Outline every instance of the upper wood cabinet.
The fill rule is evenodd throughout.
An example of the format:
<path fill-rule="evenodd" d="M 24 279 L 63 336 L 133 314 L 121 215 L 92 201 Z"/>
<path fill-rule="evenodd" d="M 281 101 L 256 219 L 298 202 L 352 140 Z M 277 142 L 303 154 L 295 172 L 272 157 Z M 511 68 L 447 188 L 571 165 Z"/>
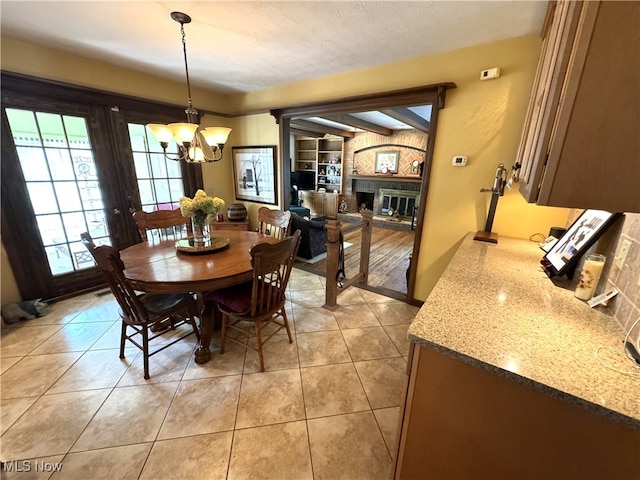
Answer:
<path fill-rule="evenodd" d="M 550 3 L 550 21 L 544 40 L 517 158 L 521 165 L 520 190 L 527 201 L 545 205 L 579 208 L 594 208 L 612 211 L 640 212 L 640 6 L 640 2 L 588 1 L 559 1 Z"/>

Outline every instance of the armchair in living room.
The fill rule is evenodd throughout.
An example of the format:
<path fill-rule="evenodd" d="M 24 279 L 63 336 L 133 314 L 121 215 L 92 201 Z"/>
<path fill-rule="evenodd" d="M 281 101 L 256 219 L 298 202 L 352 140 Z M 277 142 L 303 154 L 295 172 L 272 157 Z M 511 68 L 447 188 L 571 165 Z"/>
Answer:
<path fill-rule="evenodd" d="M 292 211 L 292 231 L 300 229 L 301 235 L 301 241 L 297 256 L 307 259 L 310 259 L 318 255 L 326 252 L 327 232 L 325 225 L 326 221 L 326 217 L 319 217 L 308 220 Z"/>

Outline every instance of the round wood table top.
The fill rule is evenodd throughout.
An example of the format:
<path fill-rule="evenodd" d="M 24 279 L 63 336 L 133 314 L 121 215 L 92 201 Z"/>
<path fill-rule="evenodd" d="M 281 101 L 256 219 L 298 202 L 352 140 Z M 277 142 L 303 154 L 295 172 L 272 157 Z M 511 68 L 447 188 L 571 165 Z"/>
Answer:
<path fill-rule="evenodd" d="M 229 246 L 221 250 L 203 253 L 186 253 L 177 251 L 175 240 L 152 243 L 144 242 L 128 247 L 120 252 L 121 258 L 125 265 L 125 275 L 135 289 L 146 292 L 165 293 L 181 293 L 209 291 L 245 282 L 252 279 L 250 248 L 259 243 L 275 243 L 277 239 L 259 233 L 235 230 L 221 230 L 215 232 L 215 236 L 229 237 Z"/>

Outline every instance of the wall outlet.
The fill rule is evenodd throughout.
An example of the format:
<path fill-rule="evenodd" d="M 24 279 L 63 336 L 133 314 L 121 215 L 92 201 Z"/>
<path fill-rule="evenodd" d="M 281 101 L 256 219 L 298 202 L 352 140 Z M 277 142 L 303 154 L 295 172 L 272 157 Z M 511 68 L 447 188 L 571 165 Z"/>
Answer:
<path fill-rule="evenodd" d="M 617 253 L 614 258 L 614 264 L 618 269 L 622 269 L 624 265 L 632 243 L 630 239 L 622 239 Z"/>

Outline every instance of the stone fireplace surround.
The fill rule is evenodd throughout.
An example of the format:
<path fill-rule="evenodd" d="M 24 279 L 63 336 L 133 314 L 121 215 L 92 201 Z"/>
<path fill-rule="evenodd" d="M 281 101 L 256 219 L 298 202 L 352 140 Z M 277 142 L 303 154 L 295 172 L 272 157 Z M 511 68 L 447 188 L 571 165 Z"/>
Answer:
<path fill-rule="evenodd" d="M 395 191 L 401 196 L 412 196 L 409 192 L 414 192 L 419 195 L 421 184 L 421 178 L 395 178 L 387 176 L 361 176 L 353 175 L 351 178 L 352 183 L 351 187 L 352 194 L 347 201 L 347 204 L 350 212 L 358 212 L 360 206 L 363 202 L 375 215 L 379 215 L 383 213 L 380 205 L 381 199 L 380 190 L 385 190 L 385 194 Z M 405 212 L 405 216 L 410 217 L 412 212 Z"/>

